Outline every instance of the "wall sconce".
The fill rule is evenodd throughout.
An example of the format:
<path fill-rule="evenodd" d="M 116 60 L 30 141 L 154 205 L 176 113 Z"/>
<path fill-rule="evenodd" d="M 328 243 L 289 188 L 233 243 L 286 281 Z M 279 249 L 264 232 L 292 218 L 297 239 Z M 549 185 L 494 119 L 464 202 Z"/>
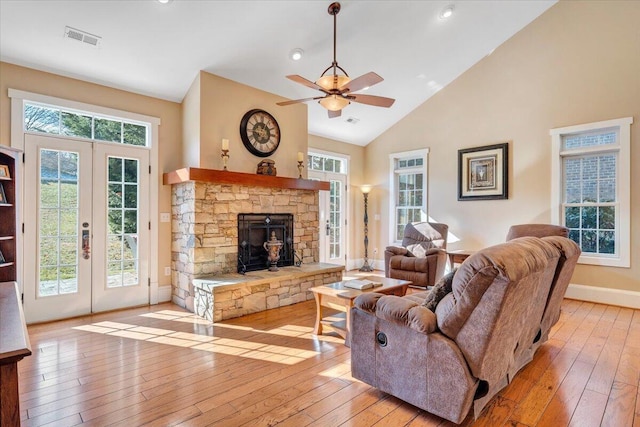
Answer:
<path fill-rule="evenodd" d="M 372 272 L 373 268 L 369 265 L 368 260 L 368 195 L 373 187 L 369 185 L 364 185 L 360 187 L 364 197 L 364 262 L 363 266 L 358 271 L 365 272 Z"/>
<path fill-rule="evenodd" d="M 227 139 L 222 139 L 221 155 L 223 162 L 223 170 L 226 171 L 228 170 L 227 166 L 229 157 L 229 140 Z"/>

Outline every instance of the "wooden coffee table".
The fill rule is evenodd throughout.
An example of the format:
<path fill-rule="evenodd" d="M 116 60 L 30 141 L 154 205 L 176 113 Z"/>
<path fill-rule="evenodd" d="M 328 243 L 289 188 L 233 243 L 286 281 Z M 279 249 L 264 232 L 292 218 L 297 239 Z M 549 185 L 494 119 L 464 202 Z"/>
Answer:
<path fill-rule="evenodd" d="M 400 280 L 375 276 L 361 277 L 357 279 L 366 279 L 376 282 L 382 283 L 382 285 L 364 290 L 360 290 L 349 288 L 344 286 L 345 281 L 338 282 L 326 285 L 310 288 L 314 295 L 316 303 L 317 312 L 314 330 L 314 335 L 321 335 L 323 332 L 323 327 L 328 327 L 345 339 L 345 345 L 350 346 L 349 333 L 351 326 L 351 310 L 355 298 L 363 293 L 372 292 L 381 293 L 387 295 L 404 296 L 411 281 Z M 340 317 L 340 319 L 326 319 L 323 313 L 323 307 L 327 307 L 344 313 L 344 314 L 331 317 Z"/>

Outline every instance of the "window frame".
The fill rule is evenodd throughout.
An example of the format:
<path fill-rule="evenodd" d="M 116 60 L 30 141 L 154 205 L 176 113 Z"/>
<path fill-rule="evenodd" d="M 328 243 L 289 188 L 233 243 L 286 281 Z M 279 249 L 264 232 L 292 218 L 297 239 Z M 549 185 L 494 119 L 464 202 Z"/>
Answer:
<path fill-rule="evenodd" d="M 553 224 L 564 225 L 564 191 L 565 185 L 563 171 L 563 159 L 567 157 L 574 157 L 581 158 L 601 154 L 616 153 L 616 204 L 618 208 L 616 214 L 616 255 L 588 253 L 582 253 L 577 263 L 583 264 L 630 268 L 630 245 L 631 237 L 630 220 L 631 216 L 630 205 L 630 128 L 633 121 L 632 117 L 604 121 L 551 129 L 550 133 L 552 146 L 551 191 L 551 220 Z M 563 137 L 573 135 L 608 131 L 616 131 L 618 136 L 617 143 L 564 150 L 562 149 Z"/>
<path fill-rule="evenodd" d="M 428 217 L 427 207 L 428 205 L 428 160 L 429 148 L 393 153 L 389 155 L 390 164 L 389 171 L 389 225 L 389 235 L 388 240 L 391 245 L 398 244 L 402 241 L 396 239 L 397 210 L 396 199 L 398 192 L 398 176 L 402 173 L 423 173 L 423 190 L 422 198 L 423 202 L 420 217 L 420 221 L 426 221 Z M 397 166 L 399 161 L 413 158 L 422 158 L 424 163 L 420 166 L 410 167 L 399 169 Z"/>

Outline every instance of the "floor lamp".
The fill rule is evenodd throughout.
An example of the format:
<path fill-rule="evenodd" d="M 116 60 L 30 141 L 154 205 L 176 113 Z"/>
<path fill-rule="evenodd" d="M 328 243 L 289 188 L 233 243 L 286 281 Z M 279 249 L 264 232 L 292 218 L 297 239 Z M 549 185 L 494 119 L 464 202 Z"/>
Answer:
<path fill-rule="evenodd" d="M 364 262 L 363 266 L 358 271 L 365 272 L 372 272 L 373 268 L 369 265 L 368 260 L 368 195 L 371 190 L 371 186 L 367 185 L 363 185 L 361 188 L 364 198 Z"/>

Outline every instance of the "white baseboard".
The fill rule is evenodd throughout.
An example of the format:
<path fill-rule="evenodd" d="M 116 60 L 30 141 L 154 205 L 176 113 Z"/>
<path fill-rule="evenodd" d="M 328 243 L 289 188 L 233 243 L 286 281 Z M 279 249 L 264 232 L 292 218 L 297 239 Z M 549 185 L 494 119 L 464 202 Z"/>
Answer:
<path fill-rule="evenodd" d="M 640 292 L 582 285 L 578 284 L 570 284 L 565 295 L 566 298 L 592 302 L 612 305 L 637 309 L 640 309 Z"/>
<path fill-rule="evenodd" d="M 347 260 L 346 270 L 348 271 L 353 270 L 357 270 L 363 266 L 364 262 L 364 257 L 359 259 L 355 259 Z M 377 270 L 384 270 L 384 260 L 374 259 L 369 259 L 368 261 L 370 266 Z"/>
<path fill-rule="evenodd" d="M 172 298 L 172 286 L 159 286 L 158 289 L 158 302 L 161 303 L 166 302 L 170 302 Z"/>

